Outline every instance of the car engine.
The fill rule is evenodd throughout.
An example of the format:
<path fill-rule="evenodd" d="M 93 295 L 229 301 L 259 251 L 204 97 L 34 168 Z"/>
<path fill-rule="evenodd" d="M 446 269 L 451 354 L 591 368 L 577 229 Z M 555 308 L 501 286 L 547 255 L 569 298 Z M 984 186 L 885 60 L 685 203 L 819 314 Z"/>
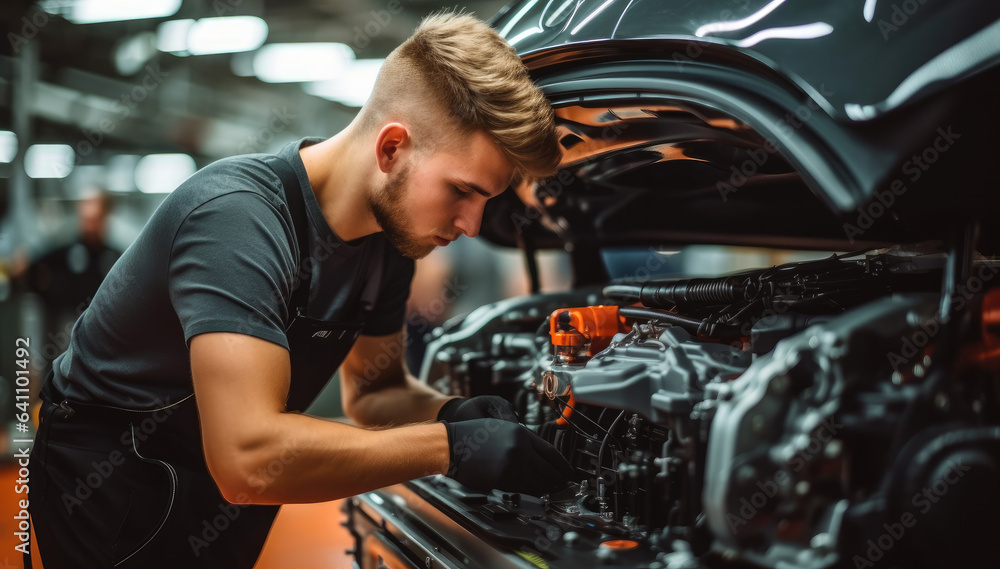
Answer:
<path fill-rule="evenodd" d="M 555 445 L 574 467 L 577 476 L 558 492 L 539 497 L 499 492 L 477 494 L 442 476 L 409 482 L 405 502 L 430 504 L 476 536 L 536 567 L 603 565 L 638 567 L 893 567 L 992 566 L 1000 553 L 997 543 L 1000 467 L 1000 415 L 996 387 L 1000 350 L 1000 289 L 992 288 L 1000 263 L 975 255 L 966 239 L 947 250 L 925 244 L 843 254 L 718 277 L 611 283 L 599 290 L 532 295 L 485 306 L 434 331 L 421 376 L 446 393 L 470 396 L 495 393 L 515 403 L 524 424 Z M 500 565 L 470 560 L 467 548 L 456 547 L 451 558 L 436 544 L 436 553 L 417 566 Z M 355 498 L 353 516 L 364 516 Z"/>

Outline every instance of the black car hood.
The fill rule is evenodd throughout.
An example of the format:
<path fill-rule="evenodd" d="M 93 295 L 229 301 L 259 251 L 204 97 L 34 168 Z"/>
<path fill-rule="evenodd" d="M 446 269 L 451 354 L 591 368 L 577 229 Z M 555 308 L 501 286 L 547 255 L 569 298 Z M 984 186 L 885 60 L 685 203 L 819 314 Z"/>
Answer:
<path fill-rule="evenodd" d="M 554 106 L 564 152 L 563 171 L 552 180 L 491 204 L 482 234 L 496 243 L 537 247 L 591 248 L 627 244 L 710 242 L 850 250 L 876 244 L 937 238 L 970 219 L 982 219 L 995 207 L 998 112 L 995 107 L 1000 95 L 1000 2 L 917 0 L 836 2 L 756 1 L 530 0 L 509 5 L 491 22 L 517 50 Z M 990 224 L 984 223 L 984 249 L 996 246 Z"/>

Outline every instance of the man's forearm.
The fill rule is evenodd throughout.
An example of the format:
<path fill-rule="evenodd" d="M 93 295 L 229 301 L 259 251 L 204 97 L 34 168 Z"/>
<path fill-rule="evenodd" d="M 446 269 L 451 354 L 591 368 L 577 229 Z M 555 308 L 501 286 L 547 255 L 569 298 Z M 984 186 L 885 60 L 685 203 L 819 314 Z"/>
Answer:
<path fill-rule="evenodd" d="M 268 425 L 268 435 L 252 448 L 243 449 L 236 459 L 240 466 L 237 475 L 229 468 L 229 480 L 217 480 L 226 498 L 232 502 L 273 504 L 319 502 L 341 498 L 427 475 L 443 473 L 448 469 L 449 451 L 447 432 L 442 424 L 435 423 L 380 430 L 369 430 L 303 415 L 282 413 Z"/>
<path fill-rule="evenodd" d="M 419 422 L 434 421 L 441 406 L 452 397 L 440 393 L 411 375 L 407 374 L 405 382 L 400 385 L 387 386 L 380 389 L 364 393 L 352 399 L 350 408 L 344 408 L 349 417 L 359 424 L 367 426 L 393 426 Z"/>

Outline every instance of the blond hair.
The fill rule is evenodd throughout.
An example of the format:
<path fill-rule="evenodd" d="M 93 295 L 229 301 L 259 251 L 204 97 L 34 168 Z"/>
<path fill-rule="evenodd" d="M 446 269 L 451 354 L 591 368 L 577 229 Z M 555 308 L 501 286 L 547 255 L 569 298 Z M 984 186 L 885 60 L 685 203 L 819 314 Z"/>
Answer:
<path fill-rule="evenodd" d="M 512 164 L 517 178 L 539 179 L 555 173 L 561 158 L 552 108 L 538 87 L 533 84 L 524 65 L 512 47 L 489 26 L 467 13 L 437 13 L 424 18 L 411 36 L 388 56 L 379 73 L 372 94 L 359 115 L 362 129 L 373 130 L 388 120 L 406 118 L 415 132 L 415 144 L 433 148 L 453 140 L 452 133 L 466 134 L 479 131 L 488 135 Z M 451 132 L 441 126 L 452 126 Z"/>

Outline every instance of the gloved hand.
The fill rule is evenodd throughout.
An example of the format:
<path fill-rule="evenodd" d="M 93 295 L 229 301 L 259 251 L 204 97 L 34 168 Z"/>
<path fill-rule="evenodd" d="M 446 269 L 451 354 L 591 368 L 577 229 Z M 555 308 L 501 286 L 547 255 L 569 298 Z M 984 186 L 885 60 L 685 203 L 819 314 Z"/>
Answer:
<path fill-rule="evenodd" d="M 449 400 L 439 411 L 437 417 L 438 421 L 454 422 L 485 418 L 494 418 L 515 423 L 519 422 L 515 409 L 511 403 L 499 396 L 488 395 L 474 397 L 467 399 L 461 398 Z"/>
<path fill-rule="evenodd" d="M 447 475 L 473 490 L 486 491 L 493 489 L 524 493 L 539 496 L 557 489 L 573 477 L 574 471 L 570 465 L 554 447 L 522 425 L 493 418 L 445 423 L 451 451 L 449 469 Z"/>

